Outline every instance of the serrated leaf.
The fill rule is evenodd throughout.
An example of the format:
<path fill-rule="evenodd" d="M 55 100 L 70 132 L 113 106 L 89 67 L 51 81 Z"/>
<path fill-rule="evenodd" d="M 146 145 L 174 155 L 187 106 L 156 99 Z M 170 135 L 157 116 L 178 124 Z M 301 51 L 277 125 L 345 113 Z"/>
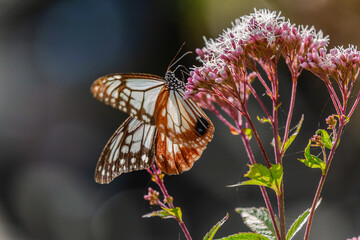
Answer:
<path fill-rule="evenodd" d="M 298 217 L 293 223 L 288 231 L 286 236 L 286 240 L 291 240 L 295 235 L 305 224 L 308 220 L 311 209 L 312 208 L 309 208 Z M 320 205 L 321 201 L 321 198 L 317 203 L 315 209 Z"/>
<path fill-rule="evenodd" d="M 320 130 L 316 131 L 316 134 L 320 134 L 321 136 L 321 141 L 324 145 L 326 148 L 331 149 L 332 149 L 333 145 L 332 141 L 327 131 L 323 129 L 318 129 Z"/>
<path fill-rule="evenodd" d="M 310 154 L 311 139 L 306 147 L 304 153 L 305 159 L 297 159 L 302 162 L 308 167 L 313 168 L 317 168 L 321 169 L 323 174 L 324 174 L 326 167 L 326 163 L 324 163 L 321 159 L 314 155 Z"/>
<path fill-rule="evenodd" d="M 292 143 L 293 142 L 300 131 L 304 118 L 304 115 L 302 115 L 300 120 L 298 124 L 296 125 L 296 129 L 294 133 L 290 136 L 284 144 L 283 153 L 284 154 L 288 148 Z"/>
<path fill-rule="evenodd" d="M 250 208 L 236 208 L 235 211 L 239 213 L 242 217 L 244 222 L 250 229 L 256 233 L 261 235 L 269 239 L 270 240 L 274 240 L 276 239 L 276 235 L 273 224 L 272 223 L 271 217 L 267 209 L 265 208 L 257 208 L 254 207 Z M 278 222 L 277 218 L 276 221 Z"/>
<path fill-rule="evenodd" d="M 210 230 L 205 236 L 203 239 L 204 240 L 212 240 L 214 236 L 218 230 L 225 222 L 228 219 L 229 215 L 227 212 L 226 216 L 210 229 Z"/>
<path fill-rule="evenodd" d="M 244 132 L 248 139 L 249 141 L 252 137 L 252 130 L 249 128 L 245 128 L 241 130 Z"/>
<path fill-rule="evenodd" d="M 242 185 L 256 185 L 268 187 L 272 189 L 278 194 L 279 194 L 280 190 L 280 185 L 282 180 L 283 174 L 283 169 L 281 165 L 279 164 L 271 164 L 271 168 L 270 169 L 263 165 L 259 164 L 255 164 L 253 165 L 249 165 L 249 171 L 243 176 L 248 177 L 252 180 L 250 180 L 241 182 L 234 185 L 227 186 L 230 187 L 234 187 Z"/>
<path fill-rule="evenodd" d="M 269 239 L 259 234 L 253 233 L 238 233 L 240 234 L 236 234 L 225 237 L 217 240 L 269 240 Z"/>
<path fill-rule="evenodd" d="M 142 216 L 143 218 L 156 217 L 161 217 L 162 219 L 177 218 L 181 221 L 182 221 L 182 213 L 180 207 L 177 207 L 173 208 L 163 208 L 163 210 L 155 211 L 152 212 L 144 215 Z"/>
<path fill-rule="evenodd" d="M 257 120 L 261 123 L 269 123 L 271 126 L 271 122 L 269 118 L 264 118 L 266 117 L 261 118 L 258 116 L 257 115 Z"/>

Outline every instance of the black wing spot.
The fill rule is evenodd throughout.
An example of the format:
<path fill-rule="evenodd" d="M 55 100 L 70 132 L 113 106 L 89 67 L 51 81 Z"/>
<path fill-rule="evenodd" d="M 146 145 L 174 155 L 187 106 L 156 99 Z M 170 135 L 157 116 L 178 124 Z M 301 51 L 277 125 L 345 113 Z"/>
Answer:
<path fill-rule="evenodd" d="M 195 128 L 198 133 L 202 136 L 205 134 L 209 126 L 210 125 L 208 121 L 202 117 L 198 117 L 197 120 Z"/>

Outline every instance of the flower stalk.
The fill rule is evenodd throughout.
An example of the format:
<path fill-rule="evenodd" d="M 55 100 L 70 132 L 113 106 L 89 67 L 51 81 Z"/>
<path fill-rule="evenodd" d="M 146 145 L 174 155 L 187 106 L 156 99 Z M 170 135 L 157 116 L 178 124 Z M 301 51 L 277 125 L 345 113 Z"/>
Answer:
<path fill-rule="evenodd" d="M 156 164 L 154 164 L 148 169 L 147 170 L 148 172 L 151 176 L 152 181 L 153 181 L 157 184 L 161 191 L 165 200 L 161 201 L 158 199 L 159 193 L 158 193 L 150 188 L 149 187 L 149 191 L 148 195 L 145 195 L 144 198 L 150 202 L 150 205 L 159 205 L 163 209 L 167 209 L 172 210 L 170 209 L 175 209 L 172 196 L 170 196 L 167 190 L 163 180 L 164 176 L 160 169 L 157 168 Z M 187 240 L 192 240 L 192 238 L 182 218 L 175 214 L 175 215 L 171 216 L 177 221 L 185 236 Z"/>

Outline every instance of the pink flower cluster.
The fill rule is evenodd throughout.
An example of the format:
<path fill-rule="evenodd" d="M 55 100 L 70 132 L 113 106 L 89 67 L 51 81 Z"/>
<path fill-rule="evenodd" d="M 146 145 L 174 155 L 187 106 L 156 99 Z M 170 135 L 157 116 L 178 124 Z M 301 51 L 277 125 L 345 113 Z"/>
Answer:
<path fill-rule="evenodd" d="M 277 78 L 276 73 L 277 63 L 280 56 L 284 57 L 289 68 L 294 78 L 297 78 L 301 70 L 298 56 L 304 56 L 327 45 L 328 41 L 328 36 L 323 37 L 322 31 L 316 32 L 313 27 L 309 28 L 301 26 L 296 27 L 278 13 L 267 10 L 255 10 L 255 12 L 249 15 L 241 17 L 234 22 L 232 27 L 224 31 L 218 38 L 214 39 L 205 40 L 205 47 L 196 50 L 199 60 L 203 66 L 194 67 L 188 80 L 187 87 L 186 97 L 191 97 L 203 107 L 216 112 L 215 104 L 219 105 L 222 109 L 236 121 L 239 121 L 238 112 L 242 113 L 246 111 L 247 101 L 250 94 L 255 94 L 255 90 L 251 87 L 252 82 L 257 76 L 264 86 L 268 95 L 271 96 L 272 92 L 260 75 L 258 68 L 259 65 L 265 72 L 270 82 L 276 82 Z"/>
<path fill-rule="evenodd" d="M 328 84 L 330 84 L 330 77 L 335 80 L 341 92 L 345 95 L 351 91 L 353 84 L 356 80 L 359 73 L 360 59 L 360 53 L 355 46 L 351 45 L 348 48 L 338 47 L 331 49 L 328 54 L 324 48 L 317 51 L 315 49 L 304 57 L 299 57 L 302 67 L 312 72 Z"/>

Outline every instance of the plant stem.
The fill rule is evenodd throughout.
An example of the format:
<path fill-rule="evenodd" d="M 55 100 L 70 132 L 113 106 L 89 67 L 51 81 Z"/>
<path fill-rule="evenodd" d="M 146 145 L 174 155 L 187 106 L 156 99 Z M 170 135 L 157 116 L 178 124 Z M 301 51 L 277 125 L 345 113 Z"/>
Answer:
<path fill-rule="evenodd" d="M 345 121 L 344 117 L 341 116 L 338 130 L 336 136 L 336 138 L 334 142 L 326 163 L 326 168 L 324 174 L 323 173 L 321 177 L 318 186 L 312 205 L 308 222 L 306 228 L 304 238 L 304 240 L 308 240 L 313 219 L 315 211 L 316 205 L 320 197 L 322 189 L 324 185 L 328 172 L 330 166 L 333 159 L 334 154 L 340 139 L 341 134 L 343 130 L 344 124 L 345 126 Z"/>
<path fill-rule="evenodd" d="M 247 111 L 243 113 L 245 114 L 244 115 L 250 125 L 251 128 L 253 132 L 259 146 L 262 153 L 267 164 L 270 169 L 271 165 L 271 164 L 265 150 L 263 145 L 258 134 L 252 121 Z"/>
<path fill-rule="evenodd" d="M 258 102 L 261 107 L 268 118 L 272 123 L 272 118 L 270 114 L 266 108 L 264 104 L 256 92 L 256 91 L 250 84 L 248 85 L 251 92 L 251 93 Z"/>
<path fill-rule="evenodd" d="M 266 90 L 267 93 L 270 97 L 271 95 L 271 91 L 267 84 L 266 85 L 265 81 L 260 74 L 256 68 L 251 69 L 256 73 L 257 77 Z"/>
<path fill-rule="evenodd" d="M 286 233 L 285 216 L 285 210 L 284 193 L 284 188 L 283 179 L 281 182 L 280 189 L 280 193 L 281 194 L 277 195 L 278 205 L 279 218 L 281 231 L 281 239 L 285 240 Z"/>
<path fill-rule="evenodd" d="M 215 93 L 222 99 L 230 105 L 234 107 L 236 109 L 243 115 L 244 115 L 250 125 L 251 128 L 254 134 L 261 151 L 268 166 L 270 169 L 271 165 L 270 162 L 263 145 L 258 134 L 252 121 L 250 116 L 249 115 L 247 110 L 246 109 L 245 103 L 241 102 L 243 110 L 234 104 L 229 101 L 218 89 L 214 88 L 213 89 Z"/>
<path fill-rule="evenodd" d="M 282 160 L 284 148 L 289 135 L 290 127 L 293 113 L 295 101 L 297 82 L 297 78 L 293 76 L 292 79 L 292 87 L 290 104 L 285 129 L 284 135 L 280 152 L 280 158 L 279 160 L 282 165 Z M 278 203 L 280 219 L 280 223 L 284 223 L 284 227 L 282 229 L 282 236 L 284 239 L 285 235 L 285 213 L 284 192 L 284 185 L 283 180 L 281 183 L 280 196 L 278 196 Z"/>
<path fill-rule="evenodd" d="M 275 162 L 282 165 L 282 162 L 280 152 L 280 148 L 278 138 L 279 140 L 278 123 L 278 81 L 277 76 L 276 69 L 274 66 L 271 76 L 272 89 L 273 115 L 272 117 L 273 121 L 273 130 L 274 144 L 274 148 Z M 282 179 L 280 190 L 280 194 L 277 195 L 278 211 L 279 216 L 280 226 L 281 239 L 285 240 L 286 230 L 285 222 L 284 189 L 283 185 L 283 181 Z"/>
<path fill-rule="evenodd" d="M 214 109 L 211 110 L 218 118 L 220 120 L 227 126 L 229 127 L 231 131 L 235 131 L 239 133 L 242 131 L 237 127 L 234 126 L 230 123 L 222 116 L 218 110 L 214 108 Z"/>
<path fill-rule="evenodd" d="M 288 139 L 290 128 L 292 118 L 294 107 L 296 94 L 297 82 L 297 78 L 294 78 L 293 76 L 292 87 L 291 98 L 290 103 L 289 110 L 285 127 L 285 130 L 282 144 L 280 152 L 282 157 L 285 145 L 285 144 Z"/>
<path fill-rule="evenodd" d="M 350 118 L 359 102 L 360 98 L 360 90 L 353 105 L 347 117 Z"/>
<path fill-rule="evenodd" d="M 265 203 L 268 210 L 274 227 L 277 237 L 277 239 L 281 239 L 280 236 L 279 228 L 276 221 L 274 212 L 268 195 L 265 187 L 263 186 L 259 186 Z M 240 134 L 247 153 L 250 160 L 251 164 L 255 164 L 256 162 L 255 158 L 252 151 L 249 141 L 247 137 L 244 133 L 245 132 L 241 132 Z"/>
<path fill-rule="evenodd" d="M 171 197 L 168 193 L 168 192 L 164 183 L 163 179 L 159 177 L 160 176 L 156 173 L 159 171 L 155 164 L 153 164 L 152 168 L 151 166 L 152 172 L 149 168 L 148 171 L 151 176 L 155 176 L 155 181 L 159 187 L 165 199 L 170 199 Z M 192 240 L 192 238 L 183 220 L 181 219 L 180 219 L 176 217 L 177 218 L 175 218 L 182 230 L 187 240 Z M 167 203 L 169 207 L 173 209 L 175 207 L 172 201 L 171 201 Z"/>
<path fill-rule="evenodd" d="M 340 108 L 341 104 L 335 92 L 335 91 L 331 85 L 326 82 L 325 83 L 327 88 L 330 96 L 331 98 L 336 111 L 339 116 L 341 115 Z"/>

